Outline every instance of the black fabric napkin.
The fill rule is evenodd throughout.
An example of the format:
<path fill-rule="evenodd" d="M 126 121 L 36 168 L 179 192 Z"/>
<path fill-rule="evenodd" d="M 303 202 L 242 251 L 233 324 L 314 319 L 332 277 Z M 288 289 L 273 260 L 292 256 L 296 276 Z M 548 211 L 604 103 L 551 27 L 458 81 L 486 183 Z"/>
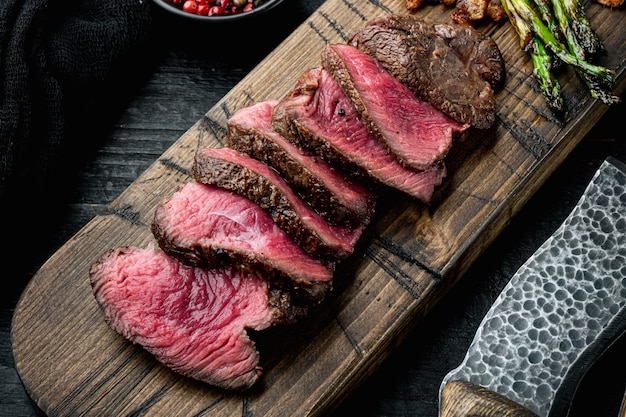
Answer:
<path fill-rule="evenodd" d="M 123 71 L 124 65 L 148 39 L 151 27 L 150 0 L 0 0 L 0 202 L 9 189 L 26 185 L 30 182 L 40 182 L 54 165 L 66 142 L 71 121 L 79 118 L 78 113 L 85 111 L 85 105 L 96 101 L 115 71 Z"/>

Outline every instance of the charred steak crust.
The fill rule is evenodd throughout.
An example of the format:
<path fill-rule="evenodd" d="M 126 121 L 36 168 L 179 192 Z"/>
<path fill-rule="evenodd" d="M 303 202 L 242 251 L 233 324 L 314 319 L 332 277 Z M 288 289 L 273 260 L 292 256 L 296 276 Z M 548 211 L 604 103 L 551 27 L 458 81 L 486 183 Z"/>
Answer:
<path fill-rule="evenodd" d="M 363 230 L 363 226 L 332 226 L 310 209 L 304 208 L 306 204 L 300 200 L 281 177 L 266 165 L 230 148 L 205 148 L 197 151 L 191 174 L 196 181 L 230 190 L 244 196 L 257 204 L 267 211 L 275 222 L 306 252 L 315 258 L 333 261 L 344 259 L 353 253 L 355 245 Z"/>
<path fill-rule="evenodd" d="M 415 93 L 452 118 L 462 123 L 468 123 L 477 128 L 485 129 L 491 127 L 495 120 L 496 105 L 493 91 L 502 87 L 504 80 L 504 62 L 499 49 L 493 40 L 473 28 L 454 24 L 434 24 L 410 15 L 390 15 L 371 22 L 350 36 L 348 43 L 375 58 L 391 73 Z"/>
<path fill-rule="evenodd" d="M 239 110 L 228 120 L 228 146 L 252 157 L 277 170 L 303 200 L 331 224 L 340 225 L 362 224 L 366 225 L 370 223 L 375 213 L 376 198 L 361 185 L 348 179 L 347 175 L 328 164 L 320 157 L 300 147 L 296 147 L 270 127 L 272 112 L 279 100 L 273 100 L 257 103 Z"/>
<path fill-rule="evenodd" d="M 432 26 L 436 36 L 445 41 L 452 50 L 459 58 L 463 62 L 468 64 L 470 68 L 477 72 L 491 87 L 495 92 L 503 88 L 506 76 L 505 64 L 499 48 L 495 41 L 490 37 L 483 34 L 474 28 L 466 25 L 458 24 L 449 24 L 437 23 Z"/>
<path fill-rule="evenodd" d="M 321 302 L 331 288 L 334 264 L 328 263 L 324 264 L 311 258 L 279 228 L 262 208 L 246 198 L 217 187 L 191 182 L 180 185 L 172 196 L 157 206 L 151 227 L 153 235 L 162 250 L 187 265 L 203 268 L 233 268 L 262 277 L 285 292 L 290 293 L 303 302 L 315 304 Z"/>

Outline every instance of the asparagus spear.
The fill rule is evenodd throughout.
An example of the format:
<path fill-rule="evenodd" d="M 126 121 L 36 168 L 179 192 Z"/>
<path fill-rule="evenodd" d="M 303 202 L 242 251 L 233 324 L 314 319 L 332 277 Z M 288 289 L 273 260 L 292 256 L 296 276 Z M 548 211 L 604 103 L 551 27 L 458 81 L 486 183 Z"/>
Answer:
<path fill-rule="evenodd" d="M 590 59 L 604 51 L 602 44 L 599 38 L 593 30 L 583 10 L 577 0 L 552 0 L 553 8 L 556 18 L 560 25 L 561 30 L 564 35 L 568 47 L 572 54 L 581 59 Z M 614 83 L 583 71 L 577 68 L 577 74 L 585 83 L 592 96 L 599 99 L 607 104 L 613 104 L 619 102 L 620 98 L 609 93 Z"/>
<path fill-rule="evenodd" d="M 562 42 L 562 34 L 560 29 L 559 24 L 553 13 L 552 4 L 551 0 L 533 0 L 539 12 L 544 23 L 552 34 L 554 35 L 556 39 Z M 552 55 L 551 65 L 553 70 L 554 70 L 560 67 L 563 62 L 556 58 Z"/>
<path fill-rule="evenodd" d="M 552 4 L 551 0 L 537 0 L 533 0 L 539 12 L 544 23 L 550 31 L 552 33 L 553 33 L 558 40 L 562 41 L 560 29 L 559 24 L 553 13 Z M 553 1 L 559 1 L 557 0 L 552 0 Z"/>
<path fill-rule="evenodd" d="M 535 38 L 533 40 L 533 52 L 531 55 L 534 67 L 533 73 L 539 81 L 542 93 L 548 105 L 555 110 L 561 111 L 563 106 L 563 102 L 560 85 L 552 71 L 553 65 L 553 61 L 552 57 L 547 51 L 539 39 Z"/>
<path fill-rule="evenodd" d="M 612 88 L 612 84 L 608 85 L 595 77 L 582 71 L 578 71 L 579 76 L 581 77 L 586 84 L 588 89 L 593 97 L 600 100 L 607 105 L 616 104 L 620 102 L 620 97 L 612 94 L 611 92 Z"/>
<path fill-rule="evenodd" d="M 550 30 L 538 15 L 529 0 L 502 0 L 503 7 L 509 10 L 509 19 L 517 29 L 520 25 L 520 21 L 524 21 L 536 38 L 541 41 L 544 47 L 564 62 L 575 67 L 590 89 L 592 96 L 599 98 L 609 105 L 620 99 L 608 93 L 615 83 L 614 72 L 608 68 L 590 63 L 581 54 L 571 51 L 552 34 Z M 555 13 L 556 20 L 561 24 L 570 20 L 570 16 L 565 13 L 563 8 L 563 14 Z"/>
<path fill-rule="evenodd" d="M 553 0 L 553 4 L 558 3 L 560 8 L 569 19 L 566 19 L 568 30 L 571 33 L 572 41 L 576 43 L 576 46 L 581 52 L 580 56 L 590 59 L 604 52 L 604 48 L 599 38 L 593 29 L 580 3 L 576 0 Z"/>
<path fill-rule="evenodd" d="M 522 18 L 514 7 L 509 7 L 508 0 L 503 0 L 502 5 L 504 10 L 507 15 L 510 22 L 517 33 L 519 37 L 522 50 L 526 51 L 530 51 L 530 46 L 534 37 L 533 33 L 530 27 L 526 21 Z"/>
<path fill-rule="evenodd" d="M 554 75 L 554 70 L 561 61 L 557 60 L 546 50 L 545 46 L 538 38 L 534 37 L 531 56 L 534 68 L 533 72 L 539 80 L 542 93 L 548 105 L 555 110 L 562 111 L 563 101 L 561 94 L 560 84 Z M 540 13 L 542 18 L 548 29 L 559 40 L 558 34 L 560 33 L 558 23 L 552 12 L 550 4 L 550 0 L 533 0 Z"/>
<path fill-rule="evenodd" d="M 515 8 L 509 8 L 506 1 L 502 1 L 503 8 L 519 37 L 522 49 L 529 52 L 533 63 L 533 73 L 538 83 L 543 96 L 549 106 L 555 110 L 561 111 L 563 102 L 559 82 L 553 74 L 552 56 L 546 50 L 541 41 L 534 36 L 530 27 L 527 23 L 517 12 Z"/>
<path fill-rule="evenodd" d="M 565 45 L 558 41 L 538 16 L 528 0 L 504 0 L 510 6 L 514 7 L 520 17 L 527 21 L 533 32 L 544 44 L 550 50 L 564 62 L 588 73 L 594 75 L 610 84 L 614 84 L 615 80 L 614 77 L 615 73 L 608 68 L 590 63 L 570 52 Z"/>

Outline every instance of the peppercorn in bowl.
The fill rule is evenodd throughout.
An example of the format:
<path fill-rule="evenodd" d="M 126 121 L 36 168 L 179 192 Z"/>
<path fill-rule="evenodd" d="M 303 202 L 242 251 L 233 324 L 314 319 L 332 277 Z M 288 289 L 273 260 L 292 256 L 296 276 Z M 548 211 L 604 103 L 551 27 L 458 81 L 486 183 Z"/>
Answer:
<path fill-rule="evenodd" d="M 204 21 L 225 22 L 259 15 L 268 11 L 284 0 L 153 0 L 156 4 L 167 11 L 186 18 Z"/>

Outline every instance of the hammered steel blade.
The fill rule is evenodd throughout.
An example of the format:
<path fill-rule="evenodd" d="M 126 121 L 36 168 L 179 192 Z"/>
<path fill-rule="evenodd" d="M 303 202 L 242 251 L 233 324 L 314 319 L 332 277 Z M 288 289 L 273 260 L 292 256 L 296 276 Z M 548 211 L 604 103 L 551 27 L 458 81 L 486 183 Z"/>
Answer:
<path fill-rule="evenodd" d="M 626 167 L 619 161 L 609 158 L 599 168 L 572 212 L 550 238 L 522 265 L 502 291 L 482 321 L 461 365 L 445 376 L 440 389 L 440 402 L 442 389 L 449 381 L 462 380 L 487 388 L 520 404 L 541 417 L 562 416 L 566 414 L 580 379 L 593 362 L 626 328 Z"/>

